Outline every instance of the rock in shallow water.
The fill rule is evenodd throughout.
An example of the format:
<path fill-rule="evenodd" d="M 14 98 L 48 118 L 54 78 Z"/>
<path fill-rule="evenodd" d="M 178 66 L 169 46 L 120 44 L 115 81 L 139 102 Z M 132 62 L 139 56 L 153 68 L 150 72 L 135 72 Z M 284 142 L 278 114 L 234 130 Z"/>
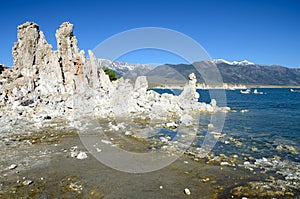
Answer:
<path fill-rule="evenodd" d="M 27 186 L 33 183 L 33 181 L 31 180 L 26 180 L 21 183 L 25 186 Z"/>
<path fill-rule="evenodd" d="M 185 187 L 184 192 L 186 195 L 191 195 L 191 191 L 187 188 L 186 189 Z"/>
<path fill-rule="evenodd" d="M 285 150 L 291 153 L 292 154 L 298 154 L 297 149 L 296 151 L 295 147 L 288 145 L 278 145 L 276 148 L 277 151 L 284 151 Z"/>
<path fill-rule="evenodd" d="M 88 158 L 87 154 L 84 152 L 79 152 L 76 158 L 82 160 Z"/>
<path fill-rule="evenodd" d="M 8 168 L 10 170 L 12 170 L 18 167 L 17 166 L 16 164 L 11 164 Z"/>

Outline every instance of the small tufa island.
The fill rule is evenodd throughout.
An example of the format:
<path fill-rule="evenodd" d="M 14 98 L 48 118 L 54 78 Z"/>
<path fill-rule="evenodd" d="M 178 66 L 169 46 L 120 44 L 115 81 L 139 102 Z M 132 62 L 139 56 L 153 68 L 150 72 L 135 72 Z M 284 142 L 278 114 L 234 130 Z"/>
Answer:
<path fill-rule="evenodd" d="M 182 92 L 179 96 L 168 94 L 160 94 L 152 90 L 148 90 L 148 83 L 145 76 L 138 76 L 133 85 L 129 80 L 121 78 L 115 81 L 111 81 L 109 77 L 98 64 L 97 60 L 92 51 L 88 51 L 89 58 L 86 58 L 84 50 L 78 50 L 77 40 L 73 33 L 73 24 L 65 21 L 56 32 L 57 50 L 53 50 L 51 45 L 47 43 L 43 32 L 39 30 L 39 26 L 32 22 L 28 22 L 18 27 L 18 42 L 15 43 L 12 50 L 14 65 L 12 68 L 4 68 L 0 77 L 0 96 L 1 118 L 0 123 L 5 124 L 18 120 L 27 120 L 35 122 L 40 122 L 51 119 L 63 119 L 67 121 L 71 121 L 75 115 L 106 118 L 111 117 L 138 117 L 144 119 L 160 119 L 164 120 L 171 117 L 181 118 L 180 122 L 186 122 L 184 118 L 193 112 L 202 111 L 212 112 L 229 110 L 228 107 L 217 107 L 215 99 L 209 104 L 197 102 L 200 96 L 196 91 L 196 77 L 193 73 L 188 76 L 189 80 Z"/>

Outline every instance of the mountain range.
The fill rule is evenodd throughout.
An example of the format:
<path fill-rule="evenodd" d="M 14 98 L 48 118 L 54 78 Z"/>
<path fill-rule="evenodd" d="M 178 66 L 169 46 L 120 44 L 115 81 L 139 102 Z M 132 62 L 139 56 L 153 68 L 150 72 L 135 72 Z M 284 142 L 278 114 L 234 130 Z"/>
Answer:
<path fill-rule="evenodd" d="M 149 64 L 137 64 L 125 62 L 121 62 L 113 61 L 105 59 L 98 58 L 97 61 L 99 67 L 107 67 L 116 72 L 117 76 L 131 79 L 135 78 L 138 76 L 144 75 L 148 72 L 152 70 L 153 68 L 154 67 Z"/>
<path fill-rule="evenodd" d="M 224 83 L 233 84 L 256 85 L 291 86 L 300 86 L 300 68 L 289 68 L 277 65 L 268 65 L 256 64 L 245 60 L 240 62 L 236 61 L 231 62 L 221 59 L 208 61 L 196 62 L 192 64 L 166 64 L 155 67 L 145 64 L 134 64 L 118 62 L 112 62 L 107 60 L 106 64 L 102 64 L 106 62 L 102 59 L 97 63 L 107 66 L 113 70 L 115 70 L 119 76 L 122 76 L 127 78 L 134 79 L 139 75 L 146 75 L 150 83 L 158 85 L 181 84 L 185 82 L 190 73 L 195 73 L 199 83 L 205 83 L 199 71 L 207 71 L 207 68 L 213 65 L 217 67 L 222 77 Z"/>

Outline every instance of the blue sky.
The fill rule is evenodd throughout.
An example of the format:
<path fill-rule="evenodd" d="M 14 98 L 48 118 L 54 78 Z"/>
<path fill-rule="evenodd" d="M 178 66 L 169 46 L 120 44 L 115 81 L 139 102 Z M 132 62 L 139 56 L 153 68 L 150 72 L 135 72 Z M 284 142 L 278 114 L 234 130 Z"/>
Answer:
<path fill-rule="evenodd" d="M 56 49 L 55 31 L 63 21 L 69 21 L 75 25 L 74 33 L 79 41 L 79 48 L 84 50 L 93 49 L 101 42 L 113 35 L 129 29 L 143 27 L 162 27 L 172 29 L 187 35 L 200 43 L 213 58 L 222 58 L 231 61 L 235 60 L 240 61 L 245 59 L 256 63 L 281 65 L 289 67 L 300 68 L 300 1 L 294 0 L 242 0 L 212 1 L 168 0 L 111 1 L 94 1 L 90 0 L 80 1 L 63 1 L 53 0 L 49 1 L 35 0 L 2 0 L 0 8 L 1 21 L 0 42 L 0 62 L 12 66 L 11 48 L 17 39 L 17 26 L 27 21 L 33 21 L 39 24 L 41 30 L 45 33 L 47 41 Z M 124 61 L 148 63 L 166 62 L 175 63 L 181 60 L 167 53 L 148 51 L 141 53 L 133 53 L 120 59 Z"/>

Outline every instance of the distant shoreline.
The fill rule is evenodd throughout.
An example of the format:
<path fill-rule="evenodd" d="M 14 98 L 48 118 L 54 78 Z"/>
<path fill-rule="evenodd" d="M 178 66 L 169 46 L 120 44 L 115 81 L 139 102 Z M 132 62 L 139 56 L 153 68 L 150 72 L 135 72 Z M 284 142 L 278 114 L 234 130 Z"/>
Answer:
<path fill-rule="evenodd" d="M 281 86 L 277 85 L 279 86 L 275 85 L 258 85 L 254 86 L 249 86 L 249 88 L 300 88 L 300 86 L 287 86 L 289 85 L 285 86 Z M 247 87 L 248 89 L 248 86 Z"/>
<path fill-rule="evenodd" d="M 259 88 L 275 88 L 273 89 L 279 88 L 296 89 L 300 89 L 300 85 L 298 86 L 292 86 L 272 85 L 246 85 L 245 84 L 246 88 L 252 89 Z M 159 86 L 155 86 L 157 87 L 149 87 L 149 89 L 179 89 L 181 90 L 185 87 L 181 86 L 163 86 L 165 87 Z M 231 88 L 213 87 L 204 88 L 202 87 L 197 87 L 197 89 L 207 90 L 212 89 L 217 89 L 234 90 L 242 90 L 245 88 Z"/>

